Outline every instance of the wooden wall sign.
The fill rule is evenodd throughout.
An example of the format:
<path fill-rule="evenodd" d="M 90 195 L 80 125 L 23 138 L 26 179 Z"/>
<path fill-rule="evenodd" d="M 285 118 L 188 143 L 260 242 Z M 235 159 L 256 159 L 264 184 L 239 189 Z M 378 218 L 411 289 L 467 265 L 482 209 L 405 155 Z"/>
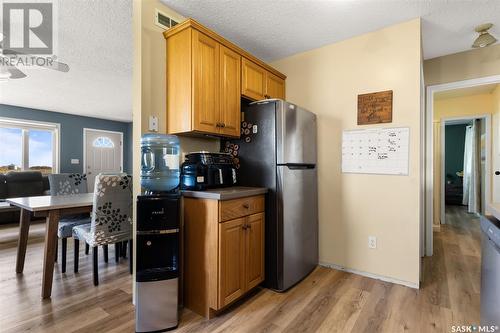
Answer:
<path fill-rule="evenodd" d="M 391 90 L 386 91 L 364 94 L 358 95 L 358 125 L 374 124 L 381 123 L 388 123 L 392 122 L 392 109 L 393 91 Z"/>

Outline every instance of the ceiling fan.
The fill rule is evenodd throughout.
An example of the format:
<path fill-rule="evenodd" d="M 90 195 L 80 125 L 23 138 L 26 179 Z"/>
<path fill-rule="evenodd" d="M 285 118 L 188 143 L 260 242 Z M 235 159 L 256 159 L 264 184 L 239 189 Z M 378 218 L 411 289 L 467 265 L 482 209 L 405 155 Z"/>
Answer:
<path fill-rule="evenodd" d="M 497 42 L 497 39 L 488 32 L 488 30 L 494 25 L 490 23 L 485 23 L 487 24 L 482 24 L 476 27 L 475 30 L 479 35 L 474 41 L 472 45 L 473 48 L 480 48 L 488 46 L 493 44 Z"/>
<path fill-rule="evenodd" d="M 63 72 L 68 72 L 70 67 L 66 64 L 55 60 L 55 56 L 52 56 L 53 60 L 52 60 L 50 65 L 48 65 L 44 58 L 25 54 L 24 53 L 11 50 L 3 49 L 3 43 L 4 35 L 0 32 L 0 81 L 6 81 L 10 79 L 20 79 L 28 76 L 24 73 L 14 65 L 6 65 L 11 63 L 10 59 L 20 56 L 26 56 L 33 57 L 44 61 L 35 61 L 36 66 L 42 67 Z M 9 56 L 5 55 L 4 51 L 9 51 Z"/>

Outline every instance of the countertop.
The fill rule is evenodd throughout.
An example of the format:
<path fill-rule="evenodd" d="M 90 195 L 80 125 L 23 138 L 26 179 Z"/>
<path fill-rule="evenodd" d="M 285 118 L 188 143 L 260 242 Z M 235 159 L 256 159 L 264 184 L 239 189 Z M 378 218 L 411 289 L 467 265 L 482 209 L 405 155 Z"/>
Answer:
<path fill-rule="evenodd" d="M 258 187 L 250 187 L 234 186 L 224 188 L 210 189 L 205 191 L 201 191 L 183 190 L 182 193 L 183 197 L 188 197 L 204 199 L 225 200 L 235 199 L 245 197 L 253 196 L 267 193 L 269 189 Z"/>
<path fill-rule="evenodd" d="M 489 210 L 490 210 L 492 215 L 497 219 L 500 220 L 500 203 L 493 203 L 489 204 Z"/>

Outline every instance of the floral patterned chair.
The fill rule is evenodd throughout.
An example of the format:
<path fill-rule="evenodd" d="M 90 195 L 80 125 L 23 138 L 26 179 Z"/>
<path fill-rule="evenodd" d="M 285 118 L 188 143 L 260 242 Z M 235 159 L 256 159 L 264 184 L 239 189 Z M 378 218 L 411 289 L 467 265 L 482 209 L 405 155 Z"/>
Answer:
<path fill-rule="evenodd" d="M 93 256 L 93 271 L 94 285 L 98 285 L 98 246 L 105 246 L 115 243 L 115 249 L 119 249 L 121 245 L 117 246 L 123 242 L 128 240 L 130 251 L 129 258 L 132 263 L 132 176 L 123 173 L 117 174 L 106 174 L 102 173 L 96 176 L 93 203 L 93 209 L 91 215 L 91 221 L 90 225 L 78 225 L 73 228 L 73 235 L 75 242 L 75 253 L 78 254 L 79 240 L 82 240 L 92 248 Z M 78 271 L 78 260 L 75 260 L 75 271 Z"/>
<path fill-rule="evenodd" d="M 74 195 L 83 193 L 87 193 L 87 179 L 85 174 L 71 173 L 62 173 L 60 174 L 51 174 L 48 176 L 50 187 L 50 195 L 56 196 L 61 195 Z M 62 273 L 66 273 L 66 262 L 67 242 L 67 238 L 72 236 L 72 230 L 74 226 L 86 224 L 90 223 L 90 214 L 77 214 L 75 215 L 69 215 L 61 218 L 58 227 L 58 236 L 61 240 L 62 246 L 61 256 L 62 266 Z M 55 260 L 57 261 L 57 250 Z"/>

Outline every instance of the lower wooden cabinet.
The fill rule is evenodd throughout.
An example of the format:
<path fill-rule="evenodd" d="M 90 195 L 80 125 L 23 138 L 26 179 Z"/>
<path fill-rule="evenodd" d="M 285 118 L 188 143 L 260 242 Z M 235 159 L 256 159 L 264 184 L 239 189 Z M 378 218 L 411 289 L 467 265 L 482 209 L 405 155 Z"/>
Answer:
<path fill-rule="evenodd" d="M 246 263 L 245 272 L 246 270 L 245 278 L 246 290 L 249 290 L 260 284 L 264 279 L 264 213 L 260 213 L 248 216 L 246 222 L 247 226 L 245 230 L 246 234 L 246 248 L 247 254 L 245 259 Z"/>
<path fill-rule="evenodd" d="M 195 312 L 208 318 L 212 317 L 220 310 L 237 300 L 264 280 L 264 231 L 265 227 L 264 208 L 264 195 L 224 201 L 204 199 L 184 198 L 184 225 L 183 229 L 184 237 L 184 298 L 185 306 Z M 230 220 L 226 220 L 228 216 L 232 216 Z"/>
<path fill-rule="evenodd" d="M 245 228 L 246 222 L 246 218 L 237 219 L 219 224 L 219 271 L 218 278 L 219 300 L 218 308 L 222 307 L 230 303 L 243 295 L 246 290 L 246 277 L 245 270 L 247 254 L 246 243 L 246 232 Z"/>

